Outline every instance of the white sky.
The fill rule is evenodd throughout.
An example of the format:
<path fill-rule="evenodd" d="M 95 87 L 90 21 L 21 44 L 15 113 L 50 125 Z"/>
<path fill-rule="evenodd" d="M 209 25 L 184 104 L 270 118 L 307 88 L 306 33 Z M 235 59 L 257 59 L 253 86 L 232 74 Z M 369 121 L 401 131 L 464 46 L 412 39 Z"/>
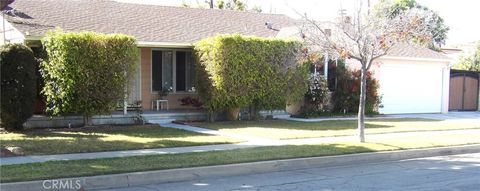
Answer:
<path fill-rule="evenodd" d="M 415 0 L 420 4 L 428 7 L 432 10 L 437 11 L 440 16 L 445 20 L 445 23 L 451 28 L 448 34 L 447 45 L 452 44 L 467 43 L 480 40 L 480 1 L 476 0 Z M 295 18 L 299 17 L 298 13 L 302 14 L 306 13 L 310 17 L 320 20 L 331 20 L 338 15 L 338 10 L 342 8 L 347 10 L 347 12 L 352 11 L 359 0 L 246 0 L 250 8 L 255 5 L 261 6 L 264 13 L 270 13 L 285 14 Z M 192 4 L 201 3 L 206 0 L 116 0 L 124 2 L 136 2 L 148 4 L 156 4 L 177 6 L 184 2 Z M 371 0 L 372 5 L 378 0 Z M 367 0 L 364 0 L 365 5 Z"/>

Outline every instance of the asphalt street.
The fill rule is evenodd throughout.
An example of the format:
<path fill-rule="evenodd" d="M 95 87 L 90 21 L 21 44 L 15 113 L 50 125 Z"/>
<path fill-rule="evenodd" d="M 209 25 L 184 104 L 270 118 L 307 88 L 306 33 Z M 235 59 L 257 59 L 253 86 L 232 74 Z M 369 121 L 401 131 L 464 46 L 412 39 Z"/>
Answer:
<path fill-rule="evenodd" d="M 353 164 L 346 166 L 342 166 L 323 168 L 316 168 L 267 173 L 215 178 L 199 179 L 194 181 L 180 182 L 133 187 L 111 190 L 128 191 L 192 191 L 285 191 L 289 190 L 310 191 L 314 190 L 325 191 L 375 191 L 379 190 L 400 191 L 412 190 L 419 191 L 449 191 L 480 190 L 480 153 L 474 154 L 457 155 L 396 161 L 379 163 Z"/>

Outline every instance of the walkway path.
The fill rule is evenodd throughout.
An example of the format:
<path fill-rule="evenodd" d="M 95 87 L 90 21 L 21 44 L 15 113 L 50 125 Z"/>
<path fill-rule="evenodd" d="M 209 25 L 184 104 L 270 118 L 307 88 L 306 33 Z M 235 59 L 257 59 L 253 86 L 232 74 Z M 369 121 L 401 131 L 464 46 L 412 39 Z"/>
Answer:
<path fill-rule="evenodd" d="M 180 147 L 170 148 L 148 149 L 120 151 L 85 153 L 66 154 L 14 157 L 0 158 L 0 165 L 20 164 L 53 161 L 89 159 L 104 158 L 152 155 L 183 153 L 196 152 L 215 151 L 267 146 L 294 145 L 314 144 L 351 141 L 356 141 L 358 137 L 354 136 L 324 137 L 320 138 L 291 139 L 289 140 L 275 140 L 253 137 L 244 136 L 212 130 L 189 126 L 187 125 L 181 125 L 170 123 L 162 124 L 162 126 L 187 130 L 215 135 L 220 135 L 244 140 L 245 142 L 233 144 L 206 145 L 202 146 Z M 458 132 L 466 132 L 470 134 L 480 134 L 480 129 L 469 129 L 467 130 L 449 130 L 420 132 L 405 132 L 381 134 L 369 134 L 368 136 L 369 140 L 379 140 L 395 138 L 406 138 L 418 135 L 431 136 L 443 135 Z"/>

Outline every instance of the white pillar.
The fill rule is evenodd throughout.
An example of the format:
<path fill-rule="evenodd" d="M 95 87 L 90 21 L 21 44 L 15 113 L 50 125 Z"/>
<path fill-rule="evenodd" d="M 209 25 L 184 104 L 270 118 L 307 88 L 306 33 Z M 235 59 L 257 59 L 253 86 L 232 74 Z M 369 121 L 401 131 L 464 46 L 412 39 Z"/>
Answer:
<path fill-rule="evenodd" d="M 325 53 L 324 58 L 325 58 L 324 61 L 324 76 L 327 81 L 327 85 L 328 83 L 328 59 L 329 61 L 328 53 Z"/>
<path fill-rule="evenodd" d="M 124 93 L 123 108 L 123 114 L 126 115 L 127 115 L 127 108 L 128 90 L 129 80 L 127 79 L 126 81 Z M 127 73 L 125 69 L 124 74 L 124 76 L 127 77 Z"/>
<path fill-rule="evenodd" d="M 449 107 L 449 92 L 450 74 L 450 68 L 448 64 L 447 65 L 445 68 L 443 68 L 442 90 L 442 107 L 441 112 L 444 113 L 448 113 Z"/>

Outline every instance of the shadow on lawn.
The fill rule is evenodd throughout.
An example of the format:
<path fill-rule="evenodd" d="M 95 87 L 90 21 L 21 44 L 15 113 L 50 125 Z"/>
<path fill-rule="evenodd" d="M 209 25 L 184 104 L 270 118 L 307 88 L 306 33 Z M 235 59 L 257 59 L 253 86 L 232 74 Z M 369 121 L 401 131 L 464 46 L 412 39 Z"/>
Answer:
<path fill-rule="evenodd" d="M 103 128 L 99 127 L 91 128 L 63 129 L 46 129 L 28 130 L 22 133 L 3 134 L 0 140 L 0 147 L 18 147 L 22 148 L 26 155 L 40 155 L 51 154 L 74 153 L 90 152 L 111 151 L 139 149 L 161 148 L 187 146 L 231 143 L 225 139 L 213 139 L 205 135 L 186 131 L 168 128 L 163 128 L 157 125 L 142 127 L 131 127 Z"/>

